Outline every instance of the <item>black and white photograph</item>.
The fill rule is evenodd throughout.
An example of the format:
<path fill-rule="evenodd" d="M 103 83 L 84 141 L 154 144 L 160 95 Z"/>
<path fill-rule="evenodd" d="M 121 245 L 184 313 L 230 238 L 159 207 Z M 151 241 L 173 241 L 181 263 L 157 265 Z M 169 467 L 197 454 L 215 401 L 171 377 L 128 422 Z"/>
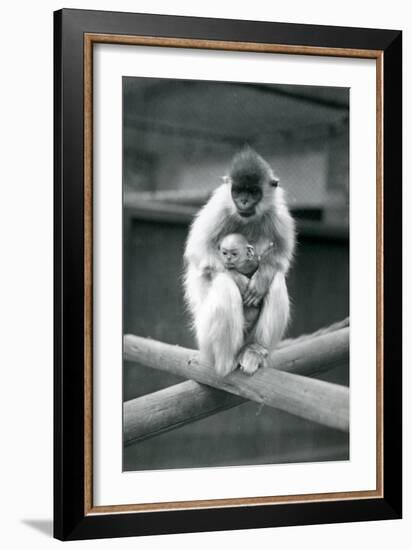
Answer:
<path fill-rule="evenodd" d="M 350 460 L 349 429 L 349 130 L 350 88 L 317 86 L 136 77 L 122 77 L 123 123 L 123 471 L 134 471 L 340 461 Z"/>
<path fill-rule="evenodd" d="M 4 144 L 1 166 L 2 284 L 2 388 L 1 539 L 3 549 L 51 550 L 68 541 L 71 549 L 165 550 L 258 549 L 343 550 L 365 544 L 376 550 L 405 549 L 412 536 L 412 479 L 403 468 L 412 452 L 412 407 L 402 365 L 412 358 L 412 295 L 407 286 L 412 277 L 412 194 L 405 183 L 412 177 L 408 138 L 412 131 L 412 108 L 407 109 L 411 84 L 412 22 L 405 2 L 367 4 L 358 1 L 224 2 L 100 0 L 36 3 L 24 1 L 3 5 L 1 116 Z"/>

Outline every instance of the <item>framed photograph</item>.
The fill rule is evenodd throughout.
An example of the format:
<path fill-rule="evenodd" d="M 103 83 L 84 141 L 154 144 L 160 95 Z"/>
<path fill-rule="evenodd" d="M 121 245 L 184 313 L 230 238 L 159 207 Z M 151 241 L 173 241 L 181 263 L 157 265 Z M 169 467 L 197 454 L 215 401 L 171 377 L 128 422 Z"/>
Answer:
<path fill-rule="evenodd" d="M 55 13 L 55 357 L 54 534 L 62 540 L 145 535 L 401 518 L 402 508 L 401 325 L 402 33 L 396 31 L 64 9 Z"/>

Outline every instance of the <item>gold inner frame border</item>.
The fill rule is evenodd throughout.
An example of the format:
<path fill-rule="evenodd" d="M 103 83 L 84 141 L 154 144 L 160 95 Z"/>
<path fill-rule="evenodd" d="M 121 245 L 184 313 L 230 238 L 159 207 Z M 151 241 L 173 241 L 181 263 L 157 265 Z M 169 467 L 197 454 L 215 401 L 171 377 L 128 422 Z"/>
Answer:
<path fill-rule="evenodd" d="M 84 464 L 84 511 L 85 515 L 194 509 L 294 503 L 382 498 L 384 493 L 383 476 L 383 383 L 384 377 L 383 354 L 383 263 L 384 256 L 383 241 L 383 99 L 384 53 L 380 50 L 371 50 L 241 42 L 110 34 L 84 33 L 84 245 Z M 293 495 L 218 499 L 97 506 L 93 505 L 93 305 L 93 47 L 94 43 L 233 51 L 340 57 L 376 59 L 376 310 L 377 314 L 376 325 L 376 470 L 376 490 Z"/>

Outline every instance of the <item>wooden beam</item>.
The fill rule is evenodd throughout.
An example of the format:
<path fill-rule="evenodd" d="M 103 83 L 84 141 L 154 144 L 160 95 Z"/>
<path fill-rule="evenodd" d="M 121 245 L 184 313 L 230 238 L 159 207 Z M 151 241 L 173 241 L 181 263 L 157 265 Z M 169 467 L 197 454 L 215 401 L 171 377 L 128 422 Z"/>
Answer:
<path fill-rule="evenodd" d="M 290 345 L 295 345 L 311 339 L 316 337 L 331 333 L 343 328 L 349 327 L 350 323 L 350 317 L 346 317 L 346 318 L 319 329 L 312 333 L 303 334 L 298 337 L 292 338 L 288 338 L 281 341 L 278 345 L 276 349 L 280 349 Z"/>
<path fill-rule="evenodd" d="M 269 365 L 276 368 L 261 369 L 250 378 L 239 371 L 234 372 L 224 378 L 218 377 L 213 368 L 200 362 L 198 352 L 132 335 L 125 335 L 125 359 L 163 370 L 185 378 L 192 378 L 202 384 L 231 393 L 239 397 L 265 404 L 337 429 L 349 431 L 349 391 L 345 387 L 312 379 L 293 373 L 300 372 L 308 373 L 321 370 L 323 365 L 330 366 L 348 360 L 349 346 L 349 328 L 343 328 L 332 333 L 319 336 L 273 352 L 269 355 Z M 187 411 L 186 406 L 179 397 L 180 385 L 162 391 L 153 397 L 145 396 L 138 406 L 137 399 L 125 406 L 127 439 L 130 443 L 137 439 L 148 437 L 152 431 L 159 433 L 166 430 L 166 425 L 183 425 L 179 421 Z M 144 404 L 153 408 L 154 399 L 160 401 L 164 396 L 168 405 L 165 409 L 159 404 L 152 418 Z M 217 403 L 213 401 L 213 395 L 205 392 L 205 408 L 214 413 Z M 198 388 L 192 385 L 182 388 L 186 395 L 196 396 Z M 203 418 L 207 411 L 200 406 L 194 413 L 194 419 Z M 171 402 L 175 409 L 171 419 L 167 417 Z M 144 427 L 137 429 L 137 424 L 146 422 L 148 417 L 148 430 Z M 131 417 L 141 419 L 131 422 Z"/>
<path fill-rule="evenodd" d="M 244 403 L 245 399 L 227 392 L 206 386 L 191 380 L 130 400 L 124 403 L 124 445 L 130 445 L 207 417 Z"/>
<path fill-rule="evenodd" d="M 139 441 L 147 439 L 237 406 L 248 400 L 233 394 L 200 384 L 192 380 L 191 380 L 124 402 L 124 439 L 125 445 L 131 445 Z M 279 344 L 278 349 L 283 348 L 310 340 L 349 326 L 349 317 L 319 330 L 314 333 L 302 335 L 295 339 L 286 339 Z M 312 369 L 306 365 L 305 374 L 310 376 L 332 369 L 336 364 L 324 361 L 314 364 Z M 299 362 L 291 372 L 302 374 Z M 346 354 L 342 361 L 347 362 Z M 338 356 L 337 361 L 342 360 Z"/>

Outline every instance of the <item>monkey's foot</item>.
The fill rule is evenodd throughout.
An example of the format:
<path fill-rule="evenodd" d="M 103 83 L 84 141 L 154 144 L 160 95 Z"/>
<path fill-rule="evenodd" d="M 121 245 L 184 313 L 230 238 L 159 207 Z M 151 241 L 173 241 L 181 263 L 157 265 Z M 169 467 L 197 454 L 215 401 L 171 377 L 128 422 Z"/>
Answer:
<path fill-rule="evenodd" d="M 251 375 L 256 372 L 258 368 L 266 366 L 266 359 L 268 352 L 264 347 L 258 344 L 252 344 L 244 347 L 240 353 L 238 357 L 237 361 L 241 370 L 246 374 Z"/>

